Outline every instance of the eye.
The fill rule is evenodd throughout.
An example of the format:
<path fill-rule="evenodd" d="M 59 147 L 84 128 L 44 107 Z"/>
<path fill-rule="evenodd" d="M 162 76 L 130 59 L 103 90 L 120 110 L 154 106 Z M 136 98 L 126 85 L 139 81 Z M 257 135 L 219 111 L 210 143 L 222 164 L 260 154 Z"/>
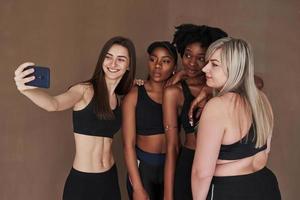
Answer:
<path fill-rule="evenodd" d="M 106 56 L 105 54 L 105 59 L 112 59 L 112 56 L 111 56 L 107 54 Z"/>
<path fill-rule="evenodd" d="M 218 65 L 214 63 L 212 63 L 213 68 L 214 67 L 217 67 Z"/>
<path fill-rule="evenodd" d="M 199 56 L 198 61 L 203 62 L 205 62 L 205 57 L 200 57 Z"/>
<path fill-rule="evenodd" d="M 166 59 L 162 61 L 164 64 L 170 64 L 171 62 L 171 60 L 167 59 Z"/>
<path fill-rule="evenodd" d="M 191 55 L 189 53 L 185 53 L 184 56 L 187 58 L 191 58 Z"/>
<path fill-rule="evenodd" d="M 124 62 L 127 61 L 123 58 L 118 58 L 118 61 L 120 62 Z"/>
<path fill-rule="evenodd" d="M 150 63 L 151 62 L 155 62 L 156 60 L 156 58 L 151 56 L 149 58 Z"/>

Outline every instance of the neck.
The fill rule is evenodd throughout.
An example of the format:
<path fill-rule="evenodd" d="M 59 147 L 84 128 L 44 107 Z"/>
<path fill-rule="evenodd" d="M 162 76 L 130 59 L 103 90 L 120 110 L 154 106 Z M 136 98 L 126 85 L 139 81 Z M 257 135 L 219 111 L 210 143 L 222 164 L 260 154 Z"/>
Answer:
<path fill-rule="evenodd" d="M 111 96 L 115 95 L 115 90 L 117 86 L 121 79 L 122 78 L 114 80 L 106 78 L 105 79 L 108 91 L 109 96 Z"/>
<path fill-rule="evenodd" d="M 162 91 L 166 82 L 157 82 L 150 80 L 147 82 L 149 86 L 150 86 L 152 90 L 157 91 Z"/>
<path fill-rule="evenodd" d="M 205 75 L 199 75 L 199 76 L 191 78 L 189 78 L 186 80 L 188 84 L 195 85 L 204 85 L 206 82 Z"/>

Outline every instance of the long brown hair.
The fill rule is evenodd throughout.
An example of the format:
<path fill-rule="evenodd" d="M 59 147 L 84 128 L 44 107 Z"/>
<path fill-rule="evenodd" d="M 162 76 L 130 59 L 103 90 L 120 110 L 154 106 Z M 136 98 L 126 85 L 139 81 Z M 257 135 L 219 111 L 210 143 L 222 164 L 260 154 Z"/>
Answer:
<path fill-rule="evenodd" d="M 105 43 L 100 53 L 97 64 L 91 79 L 87 80 L 86 83 L 90 83 L 93 85 L 94 93 L 93 97 L 95 101 L 95 111 L 97 115 L 100 119 L 113 119 L 114 115 L 110 107 L 109 100 L 109 96 L 107 86 L 105 79 L 105 74 L 103 70 L 103 63 L 106 55 L 109 50 L 112 46 L 116 44 L 120 45 L 124 47 L 128 50 L 129 58 L 129 70 L 126 71 L 121 80 L 114 91 L 118 95 L 126 95 L 130 90 L 133 84 L 134 79 L 136 70 L 136 55 L 135 48 L 133 42 L 129 39 L 121 36 L 117 36 L 112 38 Z"/>

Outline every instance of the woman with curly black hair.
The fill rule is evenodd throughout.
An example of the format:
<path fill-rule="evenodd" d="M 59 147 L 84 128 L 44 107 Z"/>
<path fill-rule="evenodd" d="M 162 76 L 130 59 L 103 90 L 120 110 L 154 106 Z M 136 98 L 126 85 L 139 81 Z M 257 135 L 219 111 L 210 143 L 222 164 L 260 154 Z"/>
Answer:
<path fill-rule="evenodd" d="M 191 184 L 191 172 L 196 144 L 195 132 L 194 127 L 189 124 L 188 112 L 190 105 L 194 98 L 200 94 L 208 99 L 210 97 L 211 91 L 206 85 L 206 80 L 202 69 L 205 64 L 205 56 L 206 50 L 211 43 L 228 35 L 222 29 L 206 26 L 201 26 L 190 24 L 184 24 L 177 27 L 174 36 L 173 41 L 182 59 L 182 63 L 183 69 L 186 79 L 166 88 L 164 92 L 163 103 L 164 122 L 167 144 L 165 168 L 165 188 L 164 195 L 165 199 L 178 199 L 183 200 L 188 199 L 192 199 Z M 182 145 L 178 133 L 180 124 L 183 128 L 185 133 L 185 138 Z"/>

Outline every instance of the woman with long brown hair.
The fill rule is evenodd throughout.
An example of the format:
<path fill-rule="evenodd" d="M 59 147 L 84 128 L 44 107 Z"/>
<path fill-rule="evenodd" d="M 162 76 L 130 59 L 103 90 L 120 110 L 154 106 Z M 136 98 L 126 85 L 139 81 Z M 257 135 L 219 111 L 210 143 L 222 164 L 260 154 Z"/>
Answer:
<path fill-rule="evenodd" d="M 93 75 L 91 79 L 81 83 L 73 85 L 66 92 L 56 96 L 51 96 L 46 92 L 35 87 L 25 85 L 36 77 L 30 75 L 35 71 L 32 69 L 27 69 L 28 65 L 33 67 L 34 63 L 23 63 L 15 70 L 15 80 L 18 90 L 38 106 L 47 111 L 60 111 L 73 108 L 73 132 L 75 140 L 76 152 L 72 168 L 65 184 L 63 200 L 116 200 L 121 199 L 116 166 L 112 152 L 112 147 L 113 135 L 121 128 L 121 110 L 118 95 L 124 95 L 128 93 L 132 86 L 135 74 L 136 64 L 136 58 L 134 45 L 129 39 L 122 37 L 114 37 L 107 41 L 102 49 Z"/>

